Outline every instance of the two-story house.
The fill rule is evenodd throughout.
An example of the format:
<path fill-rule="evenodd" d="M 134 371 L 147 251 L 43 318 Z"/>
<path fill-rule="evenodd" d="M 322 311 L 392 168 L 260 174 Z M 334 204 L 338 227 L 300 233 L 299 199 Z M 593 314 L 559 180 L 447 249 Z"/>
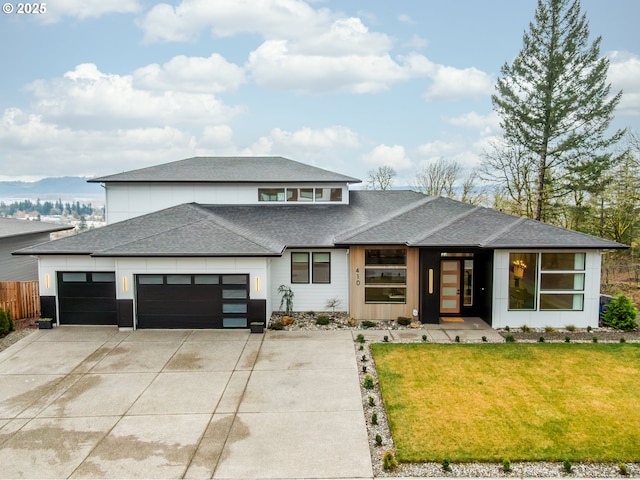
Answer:
<path fill-rule="evenodd" d="M 414 317 L 425 323 L 438 323 L 445 317 L 480 317 L 493 326 L 598 325 L 601 255 L 604 250 L 627 248 L 614 242 L 449 199 L 400 190 L 382 191 L 350 190 L 349 186 L 360 180 L 280 157 L 198 157 L 89 180 L 104 184 L 108 226 L 15 252 L 38 257 L 42 314 L 56 319 L 59 324 L 107 324 L 137 328 L 246 328 L 251 321 L 266 321 L 280 305 L 279 285 L 292 287 L 295 311 L 324 311 L 328 299 L 338 299 L 341 309 L 355 319 L 394 319 L 399 316 Z"/>

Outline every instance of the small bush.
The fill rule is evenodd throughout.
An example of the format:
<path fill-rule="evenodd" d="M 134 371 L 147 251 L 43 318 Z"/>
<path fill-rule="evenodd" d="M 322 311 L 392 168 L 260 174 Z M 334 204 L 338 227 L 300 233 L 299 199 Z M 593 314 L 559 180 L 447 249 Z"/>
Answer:
<path fill-rule="evenodd" d="M 576 326 L 571 324 L 566 326 L 566 330 L 569 332 L 575 332 L 576 330 Z"/>
<path fill-rule="evenodd" d="M 506 344 L 507 343 L 515 343 L 515 338 L 513 334 L 512 334 L 509 333 L 504 336 Z"/>
<path fill-rule="evenodd" d="M 482 336 L 482 342 L 487 342 L 488 340 L 486 336 Z"/>
<path fill-rule="evenodd" d="M 383 341 L 386 343 L 389 342 L 389 338 L 388 335 L 386 335 L 383 337 Z"/>
<path fill-rule="evenodd" d="M 545 326 L 545 328 L 544 328 L 546 333 L 555 333 L 557 329 L 551 326 Z"/>
<path fill-rule="evenodd" d="M 460 343 L 460 337 L 461 336 L 457 335 L 455 337 L 455 343 Z"/>
<path fill-rule="evenodd" d="M 545 340 L 544 336 L 540 336 L 538 342 L 540 343 L 544 343 L 545 341 Z"/>
<path fill-rule="evenodd" d="M 370 390 L 374 388 L 374 380 L 372 376 L 368 374 L 367 374 L 364 379 L 363 386 L 365 389 Z"/>
<path fill-rule="evenodd" d="M 619 343 L 626 343 L 626 339 L 623 337 L 621 337 L 619 341 Z"/>
<path fill-rule="evenodd" d="M 504 330 L 507 332 L 511 331 L 510 330 L 510 327 L 509 326 L 505 326 Z"/>
<path fill-rule="evenodd" d="M 378 420 L 377 413 L 374 412 L 372 415 L 371 420 L 372 425 L 378 425 Z"/>
<path fill-rule="evenodd" d="M 594 343 L 598 343 L 598 338 L 599 337 L 595 336 L 592 338 L 592 342 Z"/>
<path fill-rule="evenodd" d="M 375 439 L 376 444 L 377 446 L 381 446 L 382 444 L 382 438 L 380 434 L 376 434 Z"/>
<path fill-rule="evenodd" d="M 365 338 L 363 334 L 358 334 L 356 338 L 356 342 L 361 343 L 365 343 Z"/>
<path fill-rule="evenodd" d="M 376 327 L 377 325 L 377 323 L 373 321 L 365 320 L 364 319 L 361 323 L 362 328 L 369 328 Z"/>
<path fill-rule="evenodd" d="M 364 365 L 362 367 L 362 372 L 365 373 L 367 372 L 367 367 L 368 366 Z"/>
<path fill-rule="evenodd" d="M 366 355 L 362 355 L 361 357 L 361 361 L 364 362 L 366 362 L 367 358 Z"/>
<path fill-rule="evenodd" d="M 363 351 L 364 350 L 364 346 L 362 345 L 363 344 L 359 345 L 359 351 Z"/>
<path fill-rule="evenodd" d="M 394 452 L 389 450 L 385 452 L 382 459 L 383 467 L 384 470 L 394 470 L 397 466 L 398 465 Z"/>
<path fill-rule="evenodd" d="M 319 315 L 316 319 L 316 324 L 325 326 L 329 324 L 330 322 L 330 317 L 326 315 Z"/>
<path fill-rule="evenodd" d="M 612 299 L 608 305 L 608 309 L 602 316 L 605 325 L 615 329 L 627 331 L 635 330 L 638 326 L 637 318 L 638 312 L 636 307 L 629 298 L 623 294 L 620 294 Z"/>
<path fill-rule="evenodd" d="M 371 396 L 368 397 L 368 402 L 369 406 L 375 406 L 375 401 L 373 397 Z"/>
<path fill-rule="evenodd" d="M 511 464 L 510 460 L 506 459 L 502 461 L 503 470 L 506 474 L 507 473 L 511 472 Z"/>
<path fill-rule="evenodd" d="M 590 324 L 588 327 L 587 325 L 587 332 L 590 332 L 588 333 L 592 332 L 592 328 Z"/>
<path fill-rule="evenodd" d="M 0 335 L 4 335 L 8 334 L 11 330 L 10 325 L 10 321 L 7 312 L 6 312 L 2 309 L 0 309 Z"/>
<path fill-rule="evenodd" d="M 564 471 L 567 473 L 571 473 L 572 471 L 572 463 L 568 460 L 564 460 L 563 465 Z"/>
<path fill-rule="evenodd" d="M 283 330 L 284 327 L 282 323 L 280 322 L 274 322 L 269 324 L 269 329 L 274 330 Z"/>
<path fill-rule="evenodd" d="M 619 474 L 623 476 L 627 476 L 629 475 L 627 467 L 628 466 L 624 463 L 620 462 L 619 464 L 618 462 L 618 468 Z"/>
<path fill-rule="evenodd" d="M 531 332 L 531 328 L 527 325 L 525 324 L 521 326 L 521 332 L 526 333 L 527 333 Z"/>
<path fill-rule="evenodd" d="M 397 323 L 402 326 L 406 326 L 410 325 L 411 321 L 411 318 L 400 316 L 397 319 Z"/>
<path fill-rule="evenodd" d="M 422 336 L 422 341 L 425 342 L 427 341 L 427 336 L 428 335 L 424 334 Z"/>
<path fill-rule="evenodd" d="M 566 343 L 570 343 L 571 340 L 569 336 L 565 336 L 564 342 Z"/>
<path fill-rule="evenodd" d="M 452 471 L 451 470 L 450 460 L 448 458 L 444 458 L 442 462 L 442 467 L 443 471 L 448 472 Z"/>

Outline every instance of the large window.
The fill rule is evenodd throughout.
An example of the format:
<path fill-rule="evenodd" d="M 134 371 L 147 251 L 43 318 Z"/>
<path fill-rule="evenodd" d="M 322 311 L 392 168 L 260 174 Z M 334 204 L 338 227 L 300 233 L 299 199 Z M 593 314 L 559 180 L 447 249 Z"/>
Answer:
<path fill-rule="evenodd" d="M 313 283 L 331 283 L 331 252 L 314 252 L 310 254 L 309 252 L 291 252 L 291 283 L 310 283 L 310 278 Z"/>
<path fill-rule="evenodd" d="M 258 188 L 258 201 L 263 202 L 342 202 L 343 192 L 343 188 L 311 187 L 283 187 L 279 188 Z"/>
<path fill-rule="evenodd" d="M 585 253 L 559 253 L 510 253 L 509 262 L 509 310 L 571 310 L 582 311 L 584 306 L 585 270 Z"/>
<path fill-rule="evenodd" d="M 365 249 L 365 303 L 406 303 L 407 265 L 407 249 Z"/>

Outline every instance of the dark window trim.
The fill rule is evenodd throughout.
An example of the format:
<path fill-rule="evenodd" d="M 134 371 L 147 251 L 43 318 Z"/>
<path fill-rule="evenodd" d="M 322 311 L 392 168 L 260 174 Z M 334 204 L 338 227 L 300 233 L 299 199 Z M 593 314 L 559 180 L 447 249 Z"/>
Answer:
<path fill-rule="evenodd" d="M 309 252 L 292 251 L 290 258 L 290 278 L 292 284 L 306 284 L 310 283 L 310 257 Z M 299 281 L 294 280 L 294 267 L 293 254 L 297 254 L 306 255 L 306 260 L 307 270 L 306 281 Z M 302 262 L 295 262 L 300 264 L 304 262 Z"/>
<path fill-rule="evenodd" d="M 312 270 L 312 283 L 317 284 L 331 284 L 331 267 L 332 261 L 331 256 L 331 252 L 326 252 L 312 252 L 312 258 L 311 262 Z M 315 262 L 314 258 L 316 254 L 329 254 L 329 262 L 322 262 L 322 264 L 327 263 L 329 271 L 328 274 L 328 281 L 316 280 Z"/>

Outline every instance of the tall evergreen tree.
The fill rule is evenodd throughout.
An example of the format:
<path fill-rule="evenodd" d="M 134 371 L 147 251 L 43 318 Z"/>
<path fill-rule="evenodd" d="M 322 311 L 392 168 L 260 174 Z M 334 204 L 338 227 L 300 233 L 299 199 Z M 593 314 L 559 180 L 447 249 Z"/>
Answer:
<path fill-rule="evenodd" d="M 621 129 L 610 135 L 607 131 L 622 94 L 610 95 L 611 86 L 606 82 L 609 61 L 600 55 L 600 37 L 590 43 L 588 22 L 581 10 L 579 0 L 538 0 L 535 18 L 523 36 L 523 47 L 511 65 L 504 64 L 492 100 L 494 108 L 501 118 L 501 125 L 508 143 L 522 148 L 536 159 L 535 203 L 534 218 L 544 220 L 550 198 L 559 198 L 569 192 L 578 190 L 589 193 L 602 187 L 600 180 L 604 172 L 611 167 L 614 158 L 608 149 L 625 134 Z"/>

